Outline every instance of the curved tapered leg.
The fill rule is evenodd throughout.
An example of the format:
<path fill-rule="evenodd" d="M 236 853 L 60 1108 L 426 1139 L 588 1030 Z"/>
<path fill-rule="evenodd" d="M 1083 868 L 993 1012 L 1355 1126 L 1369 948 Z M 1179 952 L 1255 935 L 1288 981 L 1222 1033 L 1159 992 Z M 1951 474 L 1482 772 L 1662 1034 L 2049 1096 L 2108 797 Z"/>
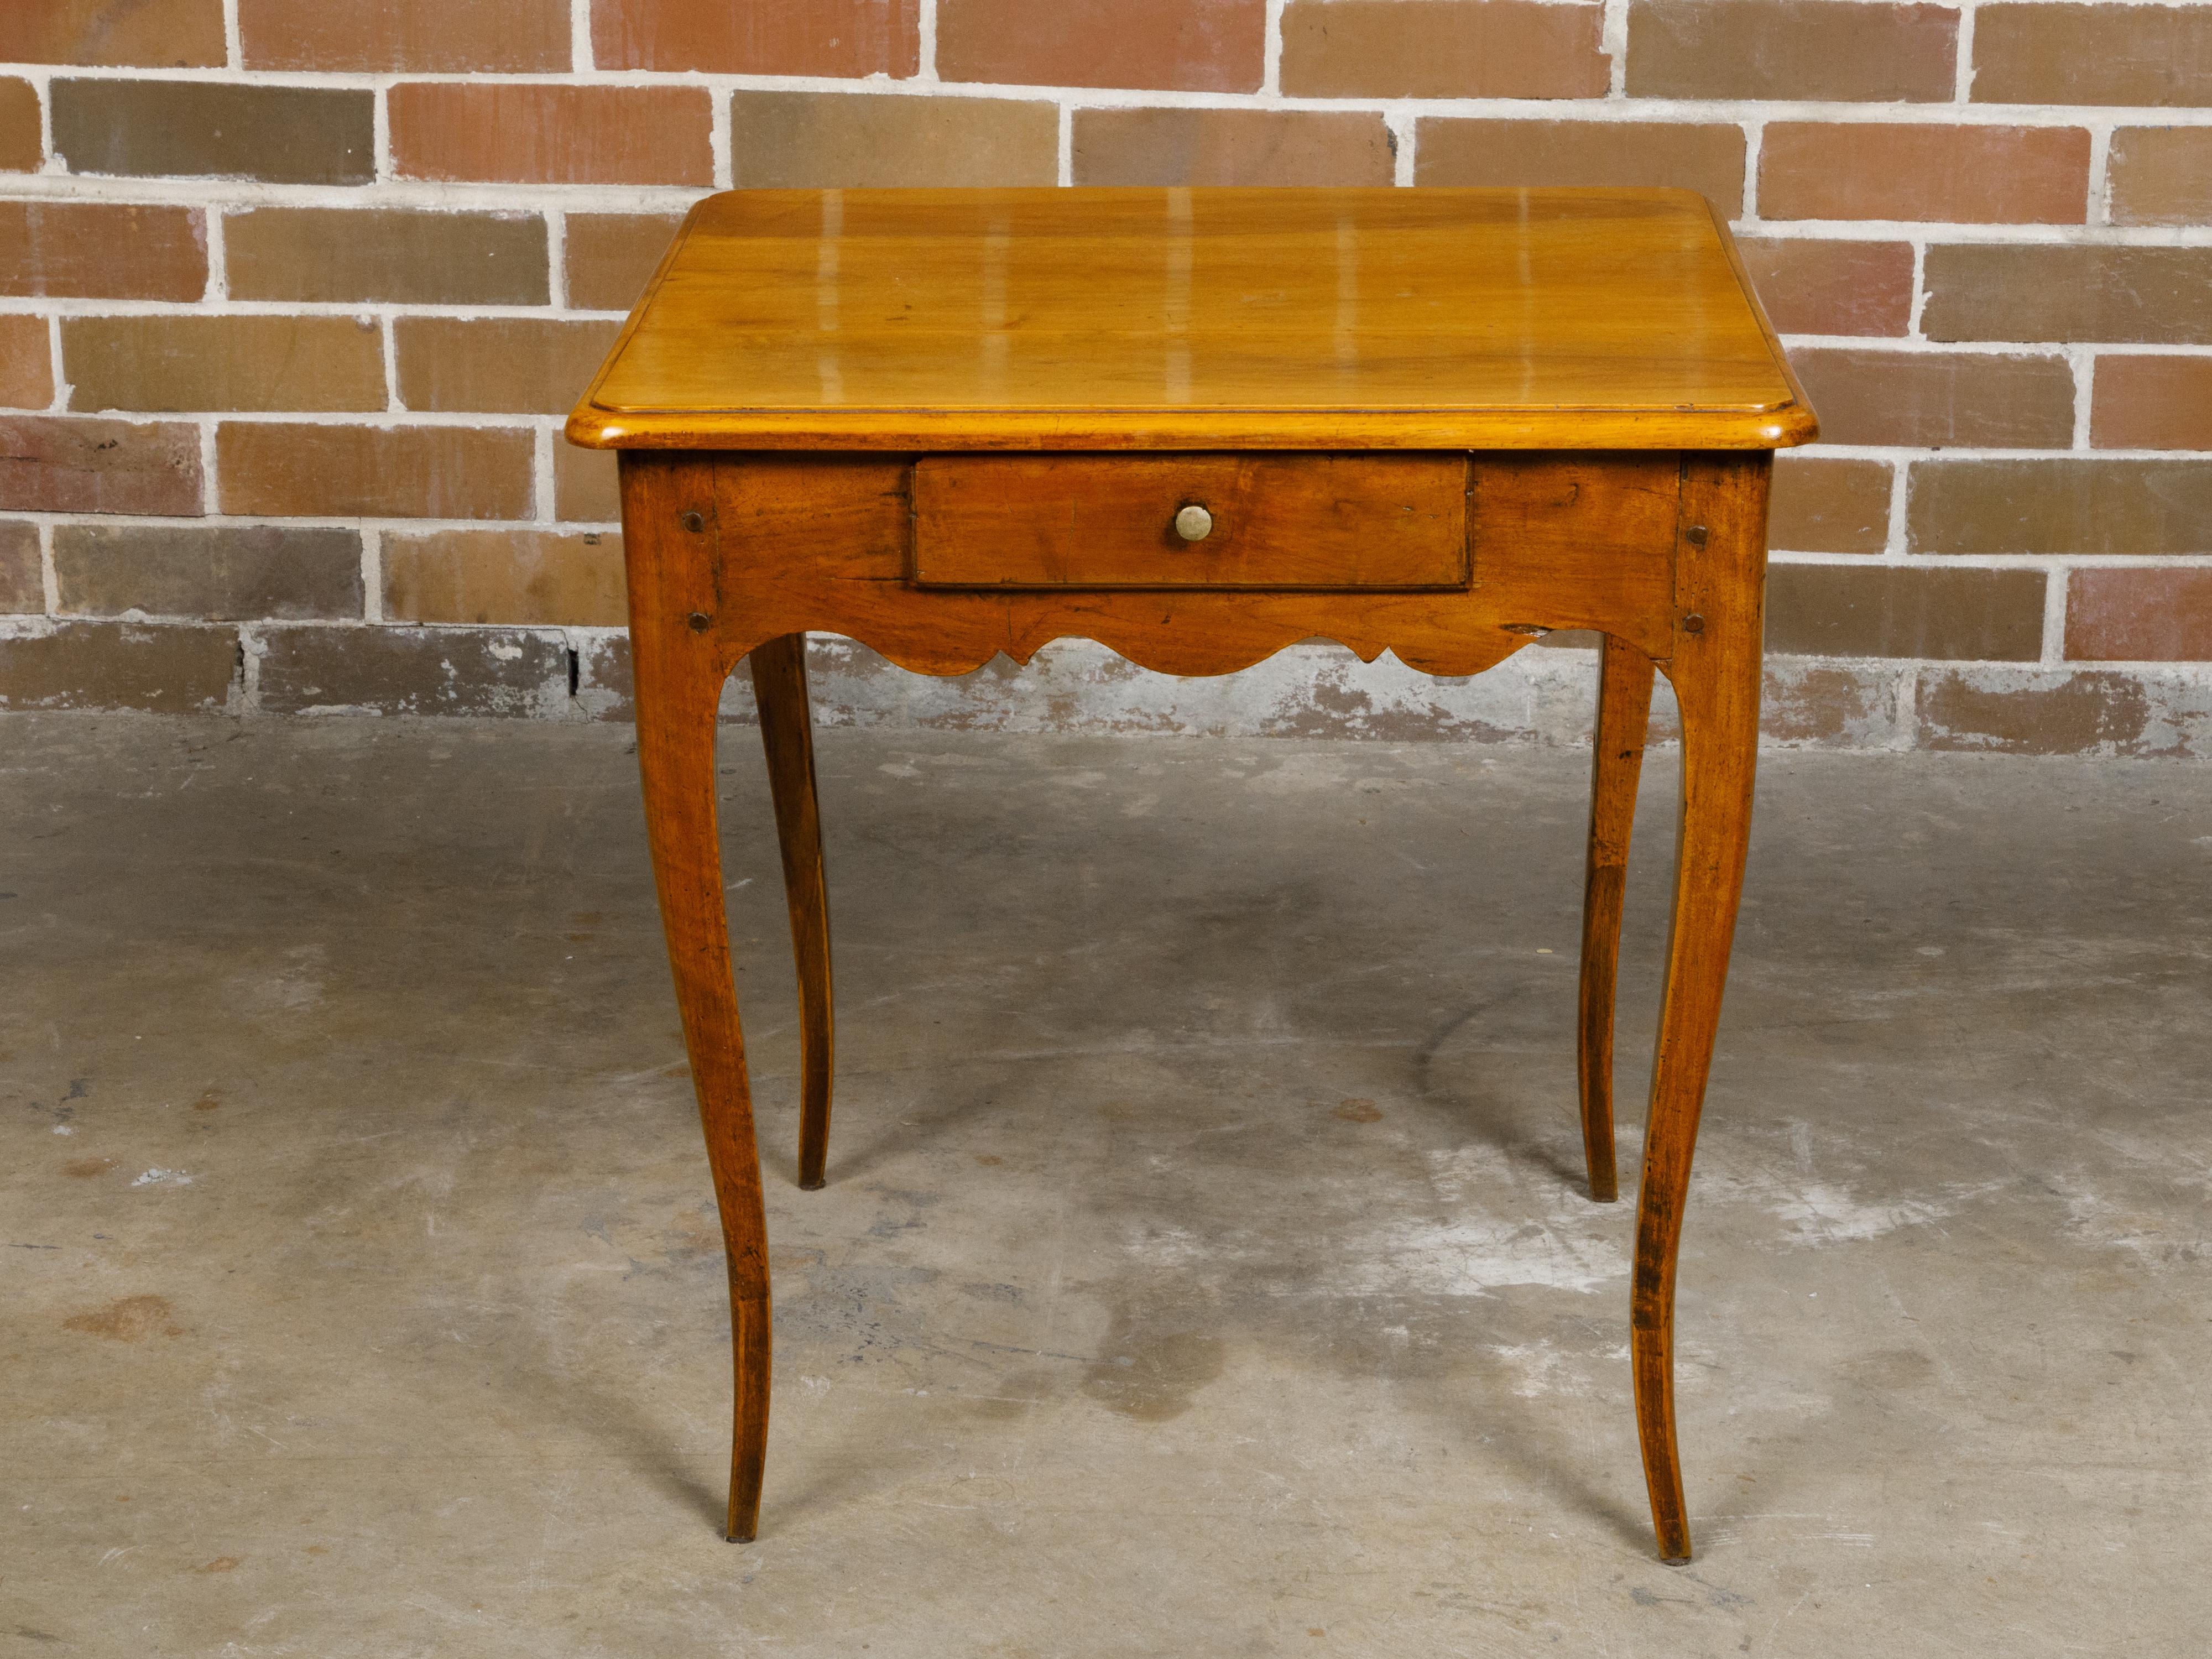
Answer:
<path fill-rule="evenodd" d="M 1690 456 L 1685 468 L 1681 546 L 1678 547 L 1676 637 L 1668 672 L 1681 709 L 1683 744 L 1678 859 L 1662 1006 L 1644 1146 L 1632 1294 L 1632 1359 L 1641 1449 L 1661 1556 L 1671 1564 L 1687 1561 L 1692 1551 L 1673 1412 L 1673 1324 L 1675 1271 L 1685 1199 L 1737 911 L 1747 849 L 1757 745 L 1767 461 L 1763 456 Z"/>
<path fill-rule="evenodd" d="M 715 635 L 713 464 L 699 457 L 623 455 L 623 488 L 638 752 L 656 886 L 726 1244 L 732 1318 L 733 1440 L 726 1536 L 749 1541 L 756 1534 L 766 1442 L 770 1366 L 770 1307 L 762 1186 L 728 939 L 715 806 L 716 708 L 729 665 Z"/>
<path fill-rule="evenodd" d="M 1608 1204 L 1617 1199 L 1612 1086 L 1615 989 L 1626 871 L 1654 683 L 1654 665 L 1641 650 L 1605 636 L 1601 642 L 1599 695 L 1593 737 L 1593 779 L 1582 935 L 1578 1014 L 1577 1069 L 1583 1131 L 1591 1198 Z"/>
<path fill-rule="evenodd" d="M 801 1115 L 799 1164 L 799 1186 L 809 1190 L 823 1187 L 831 1106 L 834 1041 L 829 927 L 805 660 L 805 635 L 793 633 L 756 646 L 749 656 L 776 817 L 798 979 L 801 1022 Z"/>

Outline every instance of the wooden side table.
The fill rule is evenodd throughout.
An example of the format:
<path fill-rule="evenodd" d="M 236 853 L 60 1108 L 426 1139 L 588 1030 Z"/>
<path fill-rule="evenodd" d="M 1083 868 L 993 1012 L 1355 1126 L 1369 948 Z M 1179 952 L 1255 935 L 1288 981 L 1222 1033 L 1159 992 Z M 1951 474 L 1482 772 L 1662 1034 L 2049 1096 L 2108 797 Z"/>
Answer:
<path fill-rule="evenodd" d="M 1674 684 L 1684 725 L 1680 857 L 1637 1224 L 1631 1319 L 1634 1401 L 1661 1555 L 1690 1558 L 1671 1397 L 1675 1248 L 1741 887 L 1755 757 L 1770 452 L 1813 438 L 1816 423 L 1750 291 L 1724 226 L 1694 193 L 1644 190 L 1218 190 L 733 191 L 695 208 L 567 429 L 572 442 L 619 450 L 640 758 L 655 876 L 728 1253 L 736 1381 L 729 1536 L 756 1534 L 769 1401 L 769 1295 L 761 1182 L 726 931 L 714 791 L 716 704 L 726 676 L 750 657 L 781 843 L 803 1007 L 800 1185 L 823 1185 L 832 1079 L 830 949 L 803 648 L 807 629 L 852 635 L 910 671 L 957 675 L 1064 636 L 1090 637 L 1143 666 L 1183 676 L 1227 673 L 1315 635 L 1443 676 L 1480 672 L 1552 629 L 1602 634 L 1577 1052 L 1591 1196 L 1616 1197 L 1609 1073 L 1621 888 L 1656 664 Z"/>

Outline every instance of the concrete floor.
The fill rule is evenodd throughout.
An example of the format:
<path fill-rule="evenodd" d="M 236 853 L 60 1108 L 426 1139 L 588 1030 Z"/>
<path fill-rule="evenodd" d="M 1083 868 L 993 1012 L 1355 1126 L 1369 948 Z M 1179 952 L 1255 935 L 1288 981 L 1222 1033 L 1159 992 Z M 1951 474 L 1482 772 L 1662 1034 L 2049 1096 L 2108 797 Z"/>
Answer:
<path fill-rule="evenodd" d="M 2212 1073 L 2212 768 L 1964 757 L 1771 755 L 1682 1259 L 1680 1418 L 1699 1559 L 1677 1570 L 1654 1559 L 1626 1389 L 1628 1208 L 1582 1197 L 1571 1045 L 1585 762 L 1570 753 L 1443 745 L 822 734 L 843 1043 L 829 1189 L 793 1187 L 795 1030 L 777 871 L 753 733 L 725 732 L 730 878 L 765 1135 L 779 1349 L 763 1538 L 721 1542 L 728 1329 L 716 1231 L 648 880 L 628 733 L 611 727 L 10 716 L 0 725 L 1 1200 L 0 1656 L 926 1656 L 2195 1654 L 2212 1611 L 2205 1079 Z M 1649 775 L 1624 963 L 1623 1168 L 1632 1172 L 1662 922 L 1672 760 Z"/>

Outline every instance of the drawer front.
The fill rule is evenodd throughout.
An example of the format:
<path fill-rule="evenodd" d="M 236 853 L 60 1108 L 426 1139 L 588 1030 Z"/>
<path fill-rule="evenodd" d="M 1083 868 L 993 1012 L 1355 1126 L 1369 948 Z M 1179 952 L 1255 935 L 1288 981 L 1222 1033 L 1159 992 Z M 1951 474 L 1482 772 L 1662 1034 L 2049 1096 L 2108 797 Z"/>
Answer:
<path fill-rule="evenodd" d="M 1132 588 L 1447 590 L 1467 586 L 1468 459 L 1463 453 L 1246 453 L 947 455 L 921 458 L 914 466 L 912 579 L 918 586 L 1007 589 Z"/>

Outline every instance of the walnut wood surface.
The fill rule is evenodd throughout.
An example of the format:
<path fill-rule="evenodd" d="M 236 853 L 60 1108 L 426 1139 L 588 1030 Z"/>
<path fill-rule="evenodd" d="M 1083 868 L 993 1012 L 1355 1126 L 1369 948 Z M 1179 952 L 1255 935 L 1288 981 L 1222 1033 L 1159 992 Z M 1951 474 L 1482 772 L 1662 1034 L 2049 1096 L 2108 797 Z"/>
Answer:
<path fill-rule="evenodd" d="M 1655 678 L 1653 661 L 1635 648 L 1603 637 L 1601 647 L 1599 696 L 1593 732 L 1593 782 L 1586 864 L 1578 1000 L 1577 1072 L 1587 1171 L 1593 1200 L 1611 1204 L 1617 1197 L 1612 1085 L 1616 979 L 1627 860 Z"/>
<path fill-rule="evenodd" d="M 568 428 L 573 441 L 606 447 L 923 449 L 1771 447 L 1809 441 L 1815 425 L 1711 208 L 1692 191 L 1639 189 L 1177 189 L 738 191 L 699 203 Z"/>

